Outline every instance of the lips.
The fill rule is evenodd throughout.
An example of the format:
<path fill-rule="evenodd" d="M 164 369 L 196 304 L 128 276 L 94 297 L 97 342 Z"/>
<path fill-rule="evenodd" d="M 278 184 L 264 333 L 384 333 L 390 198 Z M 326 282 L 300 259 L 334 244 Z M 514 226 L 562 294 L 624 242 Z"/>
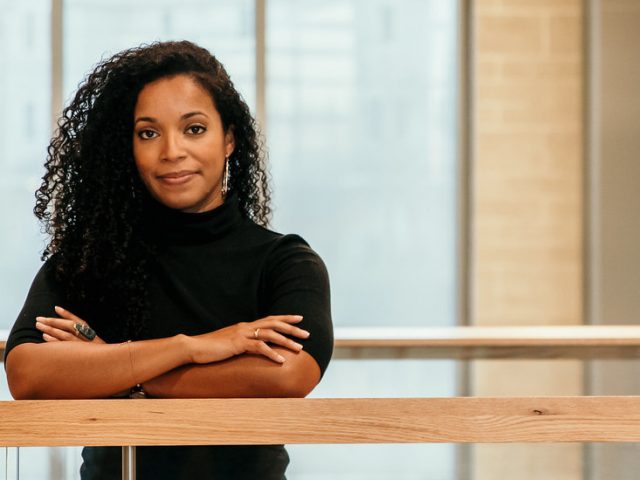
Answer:
<path fill-rule="evenodd" d="M 183 170 L 184 171 L 171 172 L 158 176 L 158 179 L 162 182 L 168 185 L 178 185 L 183 184 L 191 180 L 196 174 L 196 172 Z"/>

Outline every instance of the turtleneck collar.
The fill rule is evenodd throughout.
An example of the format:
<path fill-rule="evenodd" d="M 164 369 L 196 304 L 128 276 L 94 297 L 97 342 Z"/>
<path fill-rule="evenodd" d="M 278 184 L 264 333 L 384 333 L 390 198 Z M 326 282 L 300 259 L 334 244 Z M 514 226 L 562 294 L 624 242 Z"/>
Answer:
<path fill-rule="evenodd" d="M 199 213 L 187 213 L 170 208 L 153 199 L 149 199 L 145 204 L 144 229 L 154 242 L 166 244 L 182 244 L 203 243 L 217 239 L 225 235 L 238 226 L 242 218 L 236 194 L 230 194 L 223 204 L 212 210 Z"/>

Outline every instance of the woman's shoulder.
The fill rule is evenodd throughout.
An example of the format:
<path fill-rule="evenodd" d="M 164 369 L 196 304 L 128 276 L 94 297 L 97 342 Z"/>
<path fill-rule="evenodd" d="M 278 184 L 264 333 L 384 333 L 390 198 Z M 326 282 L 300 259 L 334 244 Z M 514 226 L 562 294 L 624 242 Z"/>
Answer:
<path fill-rule="evenodd" d="M 56 260 L 53 256 L 46 259 L 39 268 L 32 283 L 32 290 L 49 289 L 56 289 L 60 288 L 59 282 L 56 273 Z"/>
<path fill-rule="evenodd" d="M 297 234 L 280 234 L 275 240 L 273 245 L 269 252 L 266 262 L 267 271 L 274 275 L 278 276 L 290 272 L 297 272 L 303 275 L 309 275 L 318 276 L 323 278 L 328 276 L 325 264 L 321 257 L 309 244 L 304 238 Z"/>
<path fill-rule="evenodd" d="M 293 233 L 281 233 L 268 227 L 263 226 L 250 221 L 249 225 L 250 237 L 253 238 L 256 243 L 264 244 L 270 252 L 289 249 L 304 248 L 311 249 L 309 243 L 300 235 Z"/>
<path fill-rule="evenodd" d="M 323 261 L 319 254 L 315 251 L 307 240 L 297 233 L 281 233 L 272 229 L 251 222 L 250 230 L 245 232 L 244 241 L 250 243 L 254 247 L 258 247 L 262 252 L 262 264 L 268 273 L 276 273 L 284 269 L 295 268 L 310 268 L 325 271 L 326 269 Z"/>

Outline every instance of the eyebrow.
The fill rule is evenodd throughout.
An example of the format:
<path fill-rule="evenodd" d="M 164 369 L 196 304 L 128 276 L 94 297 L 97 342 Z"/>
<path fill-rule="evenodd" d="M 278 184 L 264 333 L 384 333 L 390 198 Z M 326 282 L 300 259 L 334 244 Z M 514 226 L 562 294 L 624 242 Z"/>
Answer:
<path fill-rule="evenodd" d="M 190 112 L 186 113 L 180 117 L 180 120 L 184 120 L 197 115 L 202 115 L 206 117 L 208 117 L 204 112 L 200 111 L 192 111 L 194 112 Z M 139 117 L 135 120 L 134 125 L 138 123 L 138 122 L 145 121 L 153 123 L 157 122 L 157 119 L 152 117 Z"/>

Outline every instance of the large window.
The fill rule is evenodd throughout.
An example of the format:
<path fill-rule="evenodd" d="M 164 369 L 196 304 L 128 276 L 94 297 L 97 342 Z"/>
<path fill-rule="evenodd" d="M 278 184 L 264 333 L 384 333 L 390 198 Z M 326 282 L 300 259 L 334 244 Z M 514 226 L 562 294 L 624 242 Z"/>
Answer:
<path fill-rule="evenodd" d="M 62 98 L 68 99 L 89 70 L 102 58 L 129 47 L 158 40 L 187 39 L 201 44 L 215 54 L 224 64 L 252 110 L 258 98 L 265 98 L 264 126 L 274 190 L 273 230 L 300 233 L 326 261 L 332 282 L 333 318 L 337 327 L 454 325 L 457 317 L 456 198 L 457 173 L 458 3 L 429 0 L 160 0 L 152 4 L 119 0 L 64 0 L 62 20 Z M 43 247 L 32 213 L 33 193 L 40 177 L 50 130 L 50 1 L 0 2 L 2 13 L 0 28 L 0 161 L 9 176 L 1 176 L 0 206 L 7 233 L 0 238 L 2 261 L 0 303 L 6 315 L 0 320 L 0 329 L 9 329 L 20 309 Z M 452 478 L 455 466 L 453 445 L 395 446 L 290 446 L 292 478 L 303 480 L 325 479 Z M 456 394 L 456 374 L 453 362 L 416 360 L 353 360 L 334 360 L 313 396 L 446 396 Z M 264 54 L 255 47 L 264 41 L 265 83 L 258 82 L 256 55 Z M 266 5 L 264 24 L 255 21 L 256 3 Z M 59 449 L 50 452 L 48 463 L 61 462 Z M 71 479 L 77 470 L 77 459 L 67 461 Z M 31 461 L 24 468 L 44 470 Z"/>
<path fill-rule="evenodd" d="M 132 2 L 128 0 L 65 0 L 64 5 L 64 79 L 65 99 L 72 95 L 78 84 L 98 61 L 124 49 L 155 41 L 188 39 L 208 48 L 225 65 L 236 85 L 251 107 L 255 102 L 255 57 L 254 0 L 180 0 L 157 0 L 151 4 L 147 2 Z"/>
<path fill-rule="evenodd" d="M 38 225 L 32 212 L 35 201 L 34 193 L 39 185 L 46 153 L 46 148 L 50 137 L 51 101 L 50 9 L 49 0 L 34 0 L 23 2 L 0 0 L 0 171 L 0 219 L 1 223 L 0 252 L 0 329 L 10 328 L 25 298 L 30 284 L 39 266 L 40 253 L 44 246 Z"/>
<path fill-rule="evenodd" d="M 11 1 L 0 0 L 0 172 L 0 232 L 0 325 L 0 330 L 9 329 L 18 314 L 32 280 L 40 264 L 40 253 L 44 246 L 43 238 L 32 212 L 35 200 L 34 192 L 39 185 L 50 135 L 51 103 L 50 7 L 49 0 Z M 45 449 L 33 449 L 30 453 L 31 475 L 20 478 L 47 478 L 49 452 Z M 0 375 L 0 399 L 10 399 L 5 376 Z M 0 470 L 4 474 L 5 451 L 1 451 Z"/>
<path fill-rule="evenodd" d="M 457 52 L 456 40 L 457 13 L 454 2 L 377 0 L 333 0 L 315 1 L 275 0 L 268 2 L 267 31 L 267 128 L 276 199 L 275 225 L 279 230 L 301 232 L 326 260 L 331 275 L 334 320 L 338 326 L 417 326 L 454 324 L 456 317 L 455 294 L 456 156 Z"/>

